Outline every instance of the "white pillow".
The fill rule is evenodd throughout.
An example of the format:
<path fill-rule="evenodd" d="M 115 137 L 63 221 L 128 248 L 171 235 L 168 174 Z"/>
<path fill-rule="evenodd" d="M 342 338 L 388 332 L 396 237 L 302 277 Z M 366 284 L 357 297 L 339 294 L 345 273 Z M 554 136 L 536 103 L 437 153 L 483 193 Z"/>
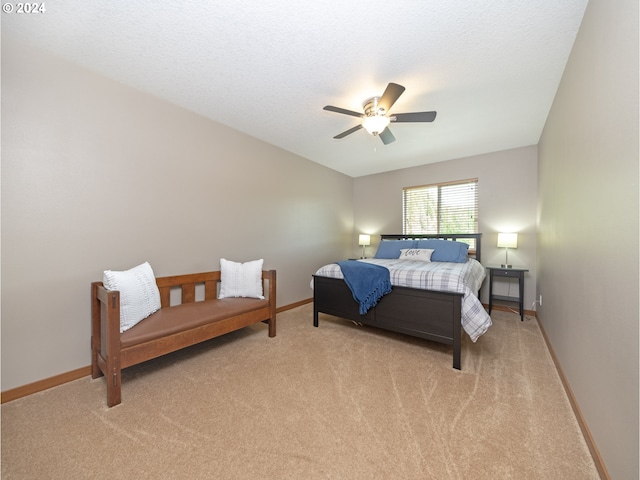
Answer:
<path fill-rule="evenodd" d="M 401 253 L 399 259 L 404 260 L 412 260 L 426 262 L 431 262 L 431 256 L 435 249 L 401 249 Z"/>
<path fill-rule="evenodd" d="M 106 289 L 120 292 L 120 334 L 161 308 L 160 295 L 150 263 L 146 262 L 126 271 L 116 271 L 106 270 L 103 274 L 103 284 Z"/>
<path fill-rule="evenodd" d="M 221 286 L 218 298 L 220 299 L 230 297 L 247 297 L 264 299 L 262 277 L 263 259 L 241 263 L 230 261 L 223 258 L 220 260 L 221 266 Z"/>

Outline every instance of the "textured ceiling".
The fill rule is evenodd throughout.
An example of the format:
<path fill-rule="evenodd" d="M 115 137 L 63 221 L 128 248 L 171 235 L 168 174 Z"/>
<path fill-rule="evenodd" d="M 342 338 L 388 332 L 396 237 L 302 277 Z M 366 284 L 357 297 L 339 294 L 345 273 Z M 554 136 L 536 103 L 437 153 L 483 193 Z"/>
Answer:
<path fill-rule="evenodd" d="M 314 2 L 293 2 L 289 0 L 236 0 L 223 2 L 100 0 L 58 0 L 45 3 L 47 11 L 41 14 L 2 14 L 2 31 L 100 73 L 351 176 L 358 176 L 534 144 L 538 141 L 586 7 L 587 0 L 468 0 L 367 1 L 321 0 Z M 391 113 L 437 110 L 438 115 L 434 123 L 391 124 L 396 141 L 388 146 L 361 130 L 338 141 L 331 137 L 358 124 L 359 119 L 322 110 L 328 104 L 360 112 L 365 99 L 381 95 L 389 81 L 404 85 L 407 89 L 393 107 Z"/>

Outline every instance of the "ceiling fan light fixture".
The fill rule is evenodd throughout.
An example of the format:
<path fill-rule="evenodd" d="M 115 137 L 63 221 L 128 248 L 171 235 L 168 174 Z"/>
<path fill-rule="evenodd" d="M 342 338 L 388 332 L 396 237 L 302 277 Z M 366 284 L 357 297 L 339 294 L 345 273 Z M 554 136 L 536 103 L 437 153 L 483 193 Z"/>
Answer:
<path fill-rule="evenodd" d="M 375 136 L 379 134 L 386 129 L 390 122 L 390 118 L 386 116 L 382 115 L 375 115 L 371 116 L 368 116 L 363 119 L 363 126 L 370 134 Z"/>
<path fill-rule="evenodd" d="M 434 122 L 436 115 L 436 111 L 424 112 L 417 112 L 403 113 L 390 115 L 389 113 L 392 107 L 406 88 L 394 83 L 389 83 L 381 97 L 374 97 L 370 98 L 363 103 L 364 114 L 354 111 L 330 105 L 326 105 L 323 109 L 324 110 L 360 118 L 362 119 L 361 124 L 355 126 L 333 137 L 335 139 L 341 139 L 363 128 L 373 136 L 378 136 L 383 143 L 387 145 L 395 141 L 395 137 L 387 126 L 392 122 L 399 123 L 422 122 Z"/>

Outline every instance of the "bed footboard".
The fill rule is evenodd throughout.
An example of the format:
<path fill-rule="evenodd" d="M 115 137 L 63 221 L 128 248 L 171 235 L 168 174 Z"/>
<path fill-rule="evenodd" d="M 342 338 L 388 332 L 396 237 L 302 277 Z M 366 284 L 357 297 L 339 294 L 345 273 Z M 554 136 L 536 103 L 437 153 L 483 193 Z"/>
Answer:
<path fill-rule="evenodd" d="M 359 314 L 358 303 L 354 300 L 350 289 L 342 279 L 314 276 L 314 312 L 313 323 L 316 328 L 319 324 L 318 314 L 323 313 L 384 329 L 453 346 L 453 368 L 461 370 L 461 337 L 462 333 L 461 318 L 462 294 L 415 289 L 406 287 L 393 287 L 392 292 L 382 297 L 378 304 L 364 315 Z"/>

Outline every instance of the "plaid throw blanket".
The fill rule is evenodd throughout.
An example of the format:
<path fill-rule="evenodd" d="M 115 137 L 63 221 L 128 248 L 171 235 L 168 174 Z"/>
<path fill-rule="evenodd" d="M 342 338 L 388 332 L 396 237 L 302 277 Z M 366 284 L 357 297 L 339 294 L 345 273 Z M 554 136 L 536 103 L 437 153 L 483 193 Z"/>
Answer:
<path fill-rule="evenodd" d="M 369 309 L 376 305 L 382 296 L 391 292 L 390 271 L 386 268 L 378 265 L 365 263 L 351 260 L 335 262 L 340 266 L 345 282 L 351 290 L 354 298 L 359 304 L 359 313 L 362 315 L 366 314 Z"/>

